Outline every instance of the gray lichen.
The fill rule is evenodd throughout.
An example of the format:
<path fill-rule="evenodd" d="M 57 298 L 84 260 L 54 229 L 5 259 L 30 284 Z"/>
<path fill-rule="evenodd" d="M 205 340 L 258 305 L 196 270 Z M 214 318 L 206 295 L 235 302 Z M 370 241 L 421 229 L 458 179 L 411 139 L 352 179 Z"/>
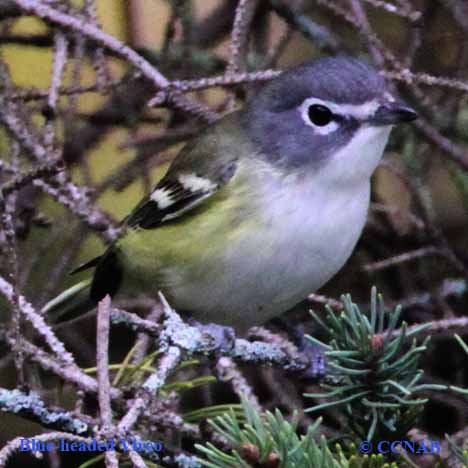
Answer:
<path fill-rule="evenodd" d="M 44 402 L 37 393 L 33 392 L 26 394 L 18 390 L 0 389 L 0 410 L 6 412 L 14 413 L 20 415 L 23 413 L 33 414 L 42 425 L 49 426 L 53 426 L 65 431 L 69 431 L 76 434 L 81 434 L 88 431 L 88 425 L 82 421 L 71 416 L 70 412 L 62 412 L 52 411 L 47 408 Z"/>

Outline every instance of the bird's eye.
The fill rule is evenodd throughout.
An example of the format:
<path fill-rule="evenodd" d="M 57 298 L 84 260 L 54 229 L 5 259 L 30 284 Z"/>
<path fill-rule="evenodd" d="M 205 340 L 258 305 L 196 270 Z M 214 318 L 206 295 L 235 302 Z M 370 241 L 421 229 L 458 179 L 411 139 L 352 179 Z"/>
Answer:
<path fill-rule="evenodd" d="M 330 123 L 333 119 L 333 115 L 330 109 L 324 105 L 318 104 L 312 104 L 308 109 L 308 116 L 311 122 L 316 125 L 321 127 L 326 125 Z"/>

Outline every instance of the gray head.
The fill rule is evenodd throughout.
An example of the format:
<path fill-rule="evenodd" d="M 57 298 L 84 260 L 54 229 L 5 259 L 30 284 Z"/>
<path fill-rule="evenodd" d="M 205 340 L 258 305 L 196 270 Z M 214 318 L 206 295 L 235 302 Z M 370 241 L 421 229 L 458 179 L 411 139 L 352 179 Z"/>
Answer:
<path fill-rule="evenodd" d="M 416 116 L 415 112 L 396 100 L 387 90 L 384 79 L 372 68 L 359 60 L 345 56 L 323 58 L 309 62 L 285 72 L 265 86 L 246 107 L 242 114 L 243 126 L 249 136 L 270 161 L 280 166 L 298 168 L 308 165 L 315 167 L 321 167 L 348 149 L 358 149 L 367 143 L 375 146 L 375 151 L 380 150 L 379 159 L 392 125 L 413 120 Z M 365 172 L 372 172 L 379 160 L 372 162 Z"/>

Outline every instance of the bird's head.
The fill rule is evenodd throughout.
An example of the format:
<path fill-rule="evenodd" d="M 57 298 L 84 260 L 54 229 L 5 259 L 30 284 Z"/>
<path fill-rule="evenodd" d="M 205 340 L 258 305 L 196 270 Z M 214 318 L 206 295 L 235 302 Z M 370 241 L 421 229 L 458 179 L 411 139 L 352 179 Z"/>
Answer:
<path fill-rule="evenodd" d="M 328 171 L 331 177 L 339 180 L 370 177 L 381 157 L 391 129 L 393 125 L 414 120 L 417 113 L 389 93 L 382 76 L 368 65 L 356 59 L 344 56 L 317 59 L 285 72 L 265 86 L 248 104 L 242 114 L 242 124 L 250 138 L 269 161 L 280 167 Z"/>

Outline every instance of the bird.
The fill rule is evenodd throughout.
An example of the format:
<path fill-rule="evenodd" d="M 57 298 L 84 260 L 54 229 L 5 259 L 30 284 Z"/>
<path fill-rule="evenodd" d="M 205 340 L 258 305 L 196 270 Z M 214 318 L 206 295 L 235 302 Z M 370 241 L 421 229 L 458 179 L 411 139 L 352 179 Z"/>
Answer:
<path fill-rule="evenodd" d="M 94 268 L 93 276 L 85 283 L 89 301 L 94 304 L 107 295 L 113 296 L 122 291 L 131 294 L 143 293 L 156 296 L 160 290 L 175 310 L 189 313 L 197 322 L 222 324 L 241 331 L 280 316 L 328 282 L 344 265 L 352 253 L 365 225 L 370 201 L 371 177 L 381 159 L 391 131 L 395 125 L 413 121 L 417 116 L 415 111 L 390 92 L 384 79 L 369 63 L 343 55 L 315 59 L 285 71 L 262 87 L 242 109 L 229 113 L 188 141 L 155 187 L 122 222 L 123 234 L 100 256 L 79 267 L 75 272 Z"/>

